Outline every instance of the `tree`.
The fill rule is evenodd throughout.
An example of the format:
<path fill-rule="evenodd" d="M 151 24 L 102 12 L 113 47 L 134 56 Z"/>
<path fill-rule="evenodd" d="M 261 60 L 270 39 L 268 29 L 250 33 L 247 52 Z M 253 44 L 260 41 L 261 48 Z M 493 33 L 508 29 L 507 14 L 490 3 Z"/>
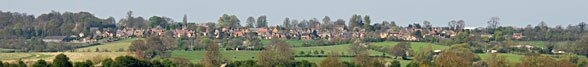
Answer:
<path fill-rule="evenodd" d="M 273 49 L 271 45 L 266 45 L 265 49 L 259 53 L 257 55 L 258 58 L 256 63 L 259 65 L 269 67 L 277 65 L 277 63 L 276 62 L 272 62 L 276 60 L 273 58 L 275 58 Z"/>
<path fill-rule="evenodd" d="M 285 18 L 282 26 L 283 26 L 288 29 L 292 28 L 291 27 L 291 23 L 290 18 L 286 17 L 288 18 Z"/>
<path fill-rule="evenodd" d="M 395 60 L 391 62 L 390 66 L 387 67 L 401 67 L 401 65 L 400 61 L 396 60 Z"/>
<path fill-rule="evenodd" d="M 461 20 L 458 20 L 457 22 L 456 29 L 459 31 L 463 30 L 465 27 L 465 21 Z"/>
<path fill-rule="evenodd" d="M 219 19 L 218 22 L 219 23 L 221 27 L 226 28 L 231 28 L 229 29 L 240 27 L 240 20 L 234 15 L 223 14 Z"/>
<path fill-rule="evenodd" d="M 455 30 L 457 26 L 457 21 L 453 20 L 452 19 L 449 23 L 448 21 L 448 27 L 453 30 Z"/>
<path fill-rule="evenodd" d="M 487 23 L 488 23 L 488 28 L 492 29 L 496 29 L 498 27 L 500 19 L 499 17 L 491 17 Z"/>
<path fill-rule="evenodd" d="M 519 64 L 518 67 L 559 67 L 557 66 L 556 65 L 556 61 L 552 58 L 548 56 L 543 56 L 539 54 L 533 53 L 531 53 L 527 55 L 521 59 L 522 63 Z"/>
<path fill-rule="evenodd" d="M 371 62 L 369 61 L 373 61 L 369 58 L 368 49 L 367 50 L 368 46 L 368 45 L 369 44 L 365 43 L 359 39 L 356 39 L 350 47 L 351 52 L 349 52 L 355 55 L 354 59 L 353 57 L 353 62 L 357 65 L 367 67 L 369 67 Z"/>
<path fill-rule="evenodd" d="M 182 20 L 184 26 L 182 27 L 186 27 L 187 25 L 187 21 L 188 23 L 187 19 L 187 15 L 185 13 Z"/>
<path fill-rule="evenodd" d="M 431 62 L 433 59 L 433 54 L 432 45 L 430 44 L 428 44 L 428 47 L 422 48 L 422 50 L 415 52 L 414 61 L 410 63 L 414 64 L 412 65 L 407 65 L 408 67 L 413 66 L 420 66 L 429 67 L 433 65 Z"/>
<path fill-rule="evenodd" d="M 51 67 L 73 67 L 71 62 L 70 62 L 68 57 L 66 55 L 62 54 L 58 54 L 57 56 L 56 54 L 55 60 L 54 58 L 52 65 L 51 63 Z"/>
<path fill-rule="evenodd" d="M 373 30 L 371 28 L 371 21 L 370 17 L 366 15 L 364 18 L 364 23 L 363 28 L 367 31 Z"/>
<path fill-rule="evenodd" d="M 256 24 L 257 28 L 267 27 L 267 22 L 268 24 L 267 19 L 267 18 L 264 14 L 264 16 L 261 16 L 257 18 L 257 26 Z"/>
<path fill-rule="evenodd" d="M 356 14 L 352 15 L 352 16 L 349 21 L 349 28 L 354 29 L 352 28 L 363 26 L 363 23 L 361 15 L 357 15 Z"/>
<path fill-rule="evenodd" d="M 583 32 L 585 31 L 587 27 L 586 28 L 587 24 L 584 22 L 582 22 L 577 25 L 580 27 L 580 31 Z"/>
<path fill-rule="evenodd" d="M 488 57 L 486 62 L 488 65 L 488 67 L 509 67 L 509 63 L 511 63 L 506 60 L 506 56 L 499 56 L 495 53 L 492 53 L 491 52 L 490 57 Z"/>
<path fill-rule="evenodd" d="M 411 43 L 406 42 L 402 42 L 397 44 L 392 48 L 390 48 L 390 52 L 391 50 L 390 54 L 396 57 L 393 58 L 397 58 L 399 56 L 403 58 L 403 59 L 407 57 L 407 52 L 411 49 L 410 44 Z"/>
<path fill-rule="evenodd" d="M 326 16 L 322 19 L 323 23 L 324 24 L 330 24 L 331 20 L 329 16 Z"/>
<path fill-rule="evenodd" d="M 573 49 L 575 53 L 586 56 L 588 56 L 588 35 L 584 34 L 581 38 L 580 40 L 577 40 L 577 44 L 575 44 L 574 49 Z"/>
<path fill-rule="evenodd" d="M 255 28 L 255 22 L 256 24 L 255 19 L 255 18 L 251 16 L 250 15 L 247 19 L 246 23 L 247 23 L 246 27 L 251 28 Z"/>
<path fill-rule="evenodd" d="M 75 64 L 75 67 L 92 67 L 93 63 L 91 61 L 87 60 L 86 62 L 77 62 L 73 63 Z"/>
<path fill-rule="evenodd" d="M 166 45 L 174 45 L 175 47 L 175 44 L 163 44 L 168 42 L 164 41 L 165 40 L 174 40 L 172 39 L 161 39 L 160 36 L 150 36 L 146 38 L 146 41 L 140 40 L 136 40 L 130 44 L 132 45 L 130 46 L 129 47 L 130 50 L 135 52 L 138 58 L 139 57 L 141 59 L 151 59 L 157 57 L 155 56 L 164 57 L 168 57 L 170 53 L 166 52 Z M 165 36 L 162 36 L 162 38 L 165 38 Z"/>
<path fill-rule="evenodd" d="M 131 56 L 118 56 L 120 57 L 116 57 L 114 63 L 115 64 L 110 67 L 149 67 L 149 63 L 147 61 L 143 61 L 135 58 Z"/>
<path fill-rule="evenodd" d="M 49 66 L 45 60 L 42 59 L 38 60 L 32 65 L 32 67 L 49 67 Z M 1 64 L 0 65 L 1 66 Z M 1 63 L 1 62 L 0 63 Z"/>
<path fill-rule="evenodd" d="M 219 50 L 220 47 L 219 47 L 218 43 L 217 43 L 213 41 L 212 43 L 208 43 L 204 56 L 204 60 L 203 58 L 202 63 L 203 63 L 205 67 L 216 67 L 221 66 L 219 65 L 223 63 L 223 59 L 221 54 Z"/>
<path fill-rule="evenodd" d="M 287 66 L 293 63 L 294 61 L 294 53 L 291 48 L 284 40 L 278 39 L 272 39 L 271 43 L 267 45 L 266 46 L 264 50 L 259 53 L 258 54 L 258 58 L 259 56 L 257 63 L 258 64 L 262 66 Z M 275 50 L 274 48 L 275 46 Z"/>
<path fill-rule="evenodd" d="M 335 26 L 337 27 L 341 27 L 345 28 L 346 26 L 345 21 L 342 19 L 337 19 L 334 23 Z"/>
<path fill-rule="evenodd" d="M 149 27 L 154 28 L 158 26 L 168 29 L 169 28 L 168 25 L 170 25 L 171 21 L 172 23 L 171 19 L 166 17 L 152 16 L 151 18 L 150 16 L 148 23 L 149 21 Z"/>
<path fill-rule="evenodd" d="M 479 57 L 470 50 L 469 49 L 457 46 L 452 46 L 452 47 L 440 53 L 434 60 L 435 65 L 439 67 L 470 67 L 472 66 L 472 62 L 475 61 L 479 60 Z"/>
<path fill-rule="evenodd" d="M 27 63 L 26 65 L 22 60 L 23 59 L 20 59 L 16 62 L 18 62 L 18 65 L 16 66 L 21 67 L 27 67 Z"/>
<path fill-rule="evenodd" d="M 145 58 L 145 54 L 144 56 L 143 52 L 140 51 L 149 49 L 149 45 L 148 47 L 145 43 L 145 41 L 141 40 L 136 40 L 132 42 L 131 41 L 131 46 L 129 46 L 129 50 L 134 51 L 135 51 L 135 55 L 139 58 Z"/>
<path fill-rule="evenodd" d="M 105 67 L 113 67 L 114 63 L 115 64 L 113 60 L 110 58 L 108 58 L 102 61 L 102 66 Z"/>
<path fill-rule="evenodd" d="M 344 65 L 339 59 L 339 53 L 337 52 L 330 52 L 327 58 L 322 61 L 321 60 L 320 67 L 343 67 Z"/>
<path fill-rule="evenodd" d="M 295 54 L 291 48 L 286 41 L 285 41 L 281 39 L 272 39 L 272 44 L 276 46 L 277 47 L 275 51 L 277 56 L 276 57 L 276 62 L 277 62 L 282 65 L 287 65 L 293 62 L 294 62 L 294 54 Z"/>
<path fill-rule="evenodd" d="M 422 22 L 424 23 L 422 24 L 426 27 L 424 28 L 430 29 L 428 28 L 432 28 L 431 22 L 426 20 Z"/>

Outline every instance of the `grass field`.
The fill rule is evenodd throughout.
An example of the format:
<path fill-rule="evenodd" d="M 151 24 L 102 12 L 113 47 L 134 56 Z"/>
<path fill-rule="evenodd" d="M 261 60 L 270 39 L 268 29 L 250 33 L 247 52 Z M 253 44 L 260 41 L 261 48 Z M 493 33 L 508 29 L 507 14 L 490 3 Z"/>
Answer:
<path fill-rule="evenodd" d="M 114 51 L 120 49 L 128 50 L 128 47 L 132 41 L 140 39 L 141 38 L 132 38 L 128 39 L 125 39 L 114 42 L 88 47 L 76 49 L 76 51 L 92 51 L 90 52 L 44 52 L 22 53 L 0 53 L 0 60 L 10 62 L 15 61 L 21 59 L 26 62 L 33 62 L 37 60 L 42 59 L 49 61 L 53 59 L 55 55 L 62 53 L 66 54 L 72 61 L 81 61 L 90 60 L 98 58 L 104 59 L 105 58 L 113 58 L 118 56 L 129 55 L 133 55 L 126 52 L 93 52 L 96 48 L 100 48 L 100 50 L 106 49 L 110 51 Z M 344 54 L 349 55 L 349 46 L 352 44 L 344 44 L 328 46 L 299 47 L 305 42 L 311 42 L 313 41 L 299 40 L 287 40 L 288 43 L 297 47 L 291 48 L 295 51 L 294 53 L 298 54 L 302 51 L 306 53 L 313 51 L 325 51 L 325 55 L 329 52 L 339 52 Z M 223 57 L 233 61 L 252 60 L 256 60 L 257 53 L 261 51 L 231 51 L 221 50 Z M 177 50 L 171 52 L 172 57 L 185 58 L 192 62 L 198 62 L 203 59 L 204 51 L 185 51 Z M 501 56 L 506 56 L 507 60 L 513 63 L 519 63 L 524 55 L 511 54 L 503 53 L 497 54 Z M 299 61 L 306 60 L 318 64 L 327 57 L 296 57 L 296 60 Z M 416 42 L 410 42 L 411 46 L 414 51 L 418 51 L 422 48 L 428 47 L 430 43 Z M 372 46 L 376 46 L 391 47 L 395 46 L 398 42 L 375 42 L 369 44 Z M 533 44 L 531 45 L 543 46 L 545 42 L 535 41 L 521 41 L 520 43 Z M 434 49 L 442 49 L 450 47 L 441 45 L 431 44 Z M 487 54 L 478 54 L 482 60 L 486 60 L 491 55 Z M 376 51 L 373 50 L 369 50 L 370 55 L 380 55 L 384 53 Z M 351 62 L 354 57 L 341 57 L 340 60 L 345 61 Z M 401 60 L 401 66 L 404 66 L 410 62 L 410 60 Z M 269 44 L 270 40 L 262 40 L 262 43 Z M 565 44 L 565 42 L 558 42 L 558 44 Z M 386 59 L 385 60 L 391 61 L 394 59 Z M 586 58 L 585 56 L 580 58 Z"/>
<path fill-rule="evenodd" d="M 221 55 L 222 54 L 224 58 L 227 58 L 231 60 L 232 61 L 249 60 L 255 60 L 255 58 L 257 54 L 259 51 L 221 51 Z M 187 59 L 193 62 L 198 62 L 203 58 L 204 54 L 205 51 L 172 51 L 171 53 L 172 57 L 176 57 L 183 58 Z"/>
<path fill-rule="evenodd" d="M 306 47 L 298 47 L 294 48 L 295 52 L 295 53 L 299 53 L 301 51 L 305 51 L 303 52 L 308 53 L 310 51 L 318 51 L 322 50 L 326 52 L 324 53 L 327 54 L 330 52 L 343 52 L 343 54 L 348 55 L 350 55 L 349 50 L 350 52 L 349 47 L 352 44 L 343 44 L 339 45 L 327 46 L 322 46 Z M 369 50 L 369 54 L 372 55 L 380 55 L 384 53 L 372 50 Z"/>
<path fill-rule="evenodd" d="M 132 42 L 132 41 L 140 39 L 141 38 L 128 38 L 130 39 L 125 39 L 113 42 L 103 44 L 94 46 L 87 47 L 75 49 L 77 50 L 74 50 L 79 52 L 82 51 L 87 51 L 94 52 L 96 49 L 97 48 L 101 49 L 99 50 L 103 50 L 105 49 L 109 51 L 118 51 L 119 49 L 123 49 L 124 51 L 128 50 L 128 48 Z"/>
<path fill-rule="evenodd" d="M 294 47 L 299 47 L 304 46 L 301 44 L 307 43 L 314 44 L 314 41 L 312 40 L 286 40 L 286 42 L 290 45 Z M 261 40 L 262 44 L 270 44 L 271 42 L 271 40 Z"/>
<path fill-rule="evenodd" d="M 428 45 L 431 44 L 433 49 L 433 50 L 437 50 L 447 48 L 450 46 L 446 46 L 434 44 L 421 42 L 409 42 L 411 43 L 411 47 L 413 51 L 419 51 L 423 48 L 428 48 Z M 397 44 L 401 42 L 394 42 L 388 41 L 386 42 L 378 42 L 370 43 L 371 46 L 380 46 L 389 47 L 393 47 Z"/>
<path fill-rule="evenodd" d="M 524 56 L 524 55 L 511 54 L 507 53 L 499 53 L 496 55 L 501 56 L 505 56 L 505 59 L 512 63 L 517 63 L 521 62 L 521 58 L 525 57 Z M 488 60 L 488 59 L 490 56 L 490 54 L 486 53 L 482 54 L 477 54 L 479 57 L 480 55 L 480 57 L 483 61 Z"/>
<path fill-rule="evenodd" d="M 0 56 L 0 60 L 8 62 L 12 62 L 21 59 L 26 62 L 33 62 L 38 60 L 41 59 L 48 61 L 52 61 L 52 60 L 54 57 L 55 56 L 62 53 L 69 57 L 70 61 L 81 61 L 97 59 L 102 59 L 118 57 L 118 56 L 131 55 L 126 52 L 35 52 L 31 53 L 1 53 Z"/>
<path fill-rule="evenodd" d="M 531 45 L 539 47 L 545 47 L 546 44 L 549 44 L 549 42 L 545 41 L 515 41 L 516 44 L 522 44 Z M 564 41 L 557 41 L 559 42 L 554 42 L 557 48 L 557 46 L 568 46 L 573 44 L 574 43 L 576 42 Z"/>

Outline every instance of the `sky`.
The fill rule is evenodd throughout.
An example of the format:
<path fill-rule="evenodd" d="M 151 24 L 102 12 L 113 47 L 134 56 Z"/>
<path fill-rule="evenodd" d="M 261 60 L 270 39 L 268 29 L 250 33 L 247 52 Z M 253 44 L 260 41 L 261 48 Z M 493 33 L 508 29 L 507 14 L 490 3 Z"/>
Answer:
<path fill-rule="evenodd" d="M 447 26 L 447 22 L 454 20 L 464 20 L 469 27 L 485 27 L 489 18 L 494 17 L 500 17 L 501 26 L 510 26 L 523 27 L 529 24 L 536 25 L 543 20 L 550 26 L 560 25 L 565 26 L 570 24 L 575 25 L 581 22 L 588 22 L 588 0 L 2 0 L 0 3 L 0 11 L 7 12 L 7 11 L 14 12 L 25 13 L 36 16 L 53 11 L 64 12 L 90 12 L 96 16 L 102 18 L 113 17 L 117 19 L 124 18 L 127 11 L 133 11 L 134 16 L 140 16 L 146 18 L 153 16 L 162 16 L 169 17 L 177 21 L 181 21 L 184 14 L 188 16 L 188 21 L 197 23 L 214 22 L 223 14 L 230 14 L 235 15 L 241 20 L 243 25 L 247 17 L 251 16 L 256 17 L 266 15 L 270 25 L 275 25 L 282 24 L 284 18 L 299 19 L 297 20 L 316 18 L 320 20 L 325 16 L 329 16 L 333 21 L 337 19 L 342 19 L 347 21 L 353 14 L 365 15 L 369 15 L 373 23 L 379 23 L 383 21 L 394 21 L 399 25 L 405 26 L 414 23 L 421 23 L 426 20 L 431 22 L 434 26 Z"/>

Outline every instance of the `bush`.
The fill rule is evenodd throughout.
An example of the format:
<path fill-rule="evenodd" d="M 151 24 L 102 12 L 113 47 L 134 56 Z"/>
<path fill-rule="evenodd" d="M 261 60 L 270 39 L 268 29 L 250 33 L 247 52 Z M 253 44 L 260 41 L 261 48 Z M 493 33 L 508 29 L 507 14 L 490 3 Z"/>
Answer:
<path fill-rule="evenodd" d="M 395 61 L 392 61 L 390 65 L 387 67 L 401 67 L 401 63 L 397 60 L 393 60 Z"/>
<path fill-rule="evenodd" d="M 37 60 L 33 65 L 33 67 L 48 67 L 49 66 L 45 60 L 41 59 L 39 60 Z M 0 64 L 1 64 L 1 63 L 0 62 Z"/>
<path fill-rule="evenodd" d="M 52 67 L 73 67 L 72 63 L 69 61 L 69 59 L 66 55 L 62 54 L 58 54 L 54 60 L 53 59 Z"/>
<path fill-rule="evenodd" d="M 244 61 L 235 61 L 228 64 L 227 67 L 258 67 L 260 66 L 256 64 L 256 61 L 252 60 L 246 60 Z"/>
<path fill-rule="evenodd" d="M 317 64 L 304 60 L 303 61 L 299 61 L 295 63 L 295 67 L 318 67 Z"/>
<path fill-rule="evenodd" d="M 77 62 L 73 63 L 75 64 L 75 67 L 92 67 L 93 63 L 89 60 L 85 61 L 87 62 Z"/>
<path fill-rule="evenodd" d="M 131 56 L 119 56 L 118 58 L 117 56 L 114 62 L 113 67 L 148 67 L 151 65 L 148 62 L 137 59 Z"/>
<path fill-rule="evenodd" d="M 102 61 L 102 66 L 105 67 L 112 67 L 114 63 L 114 61 L 110 58 L 108 58 Z"/>

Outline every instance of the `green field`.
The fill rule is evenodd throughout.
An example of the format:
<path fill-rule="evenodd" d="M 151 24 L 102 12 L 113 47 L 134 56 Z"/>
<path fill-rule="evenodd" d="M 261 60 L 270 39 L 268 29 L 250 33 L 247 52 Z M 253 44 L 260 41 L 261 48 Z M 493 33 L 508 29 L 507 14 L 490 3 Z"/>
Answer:
<path fill-rule="evenodd" d="M 499 53 L 496 55 L 501 56 L 505 56 L 505 59 L 512 63 L 517 63 L 521 62 L 521 58 L 525 57 L 524 56 L 524 55 L 511 54 L 507 53 Z M 486 53 L 482 54 L 476 54 L 483 60 L 487 60 L 490 56 L 490 54 Z"/>
<path fill-rule="evenodd" d="M 256 56 L 259 51 L 221 51 L 221 55 L 222 54 L 224 58 L 230 59 L 232 61 L 251 60 L 255 60 L 255 58 Z M 187 59 L 193 62 L 198 62 L 203 58 L 204 54 L 205 51 L 172 51 L 171 53 L 172 57 L 176 57 L 183 58 Z"/>
<path fill-rule="evenodd" d="M 0 55 L 0 60 L 12 60 L 25 59 L 40 58 L 44 58 L 51 57 L 51 55 L 42 54 L 34 53 L 3 53 L 1 54 Z"/>
<path fill-rule="evenodd" d="M 312 40 L 285 40 L 286 42 L 287 43 L 292 46 L 295 47 L 299 47 L 303 46 L 304 43 L 308 43 L 312 44 L 316 43 Z M 271 42 L 271 40 L 261 40 L 262 44 L 270 44 Z"/>
<path fill-rule="evenodd" d="M 429 46 L 427 45 L 431 44 L 433 49 L 434 50 L 438 50 L 446 48 L 450 47 L 448 46 L 446 46 L 434 44 L 421 42 L 409 42 L 411 43 L 411 47 L 413 51 L 419 51 L 423 48 L 428 48 Z M 378 42 L 370 43 L 371 46 L 378 46 L 389 47 L 393 47 L 397 44 L 401 42 L 394 42 L 388 41 L 386 42 Z"/>
<path fill-rule="evenodd" d="M 344 55 L 350 55 L 349 51 L 350 53 L 349 46 L 352 44 L 343 44 L 339 45 L 327 46 L 322 46 L 306 47 L 298 47 L 294 48 L 295 52 L 296 53 L 300 53 L 300 51 L 305 51 L 303 52 L 308 53 L 310 51 L 318 51 L 322 50 L 325 51 L 325 54 L 328 54 L 328 52 L 343 52 Z M 381 55 L 384 53 L 376 51 L 373 50 L 369 50 L 369 54 L 372 55 Z"/>
<path fill-rule="evenodd" d="M 102 57 L 111 58 L 124 55 L 133 55 L 126 52 L 93 52 L 96 48 L 100 48 L 100 50 L 106 49 L 110 51 L 115 51 L 121 49 L 127 50 L 130 45 L 132 41 L 140 39 L 141 38 L 131 38 L 117 41 L 94 46 L 76 49 L 76 51 L 92 51 L 90 52 L 58 52 L 34 53 L 4 53 L 0 54 L 0 60 L 7 61 L 14 61 L 20 59 L 27 61 L 35 61 L 39 59 L 51 60 L 54 56 L 60 53 L 65 53 L 73 61 L 80 61 L 89 60 L 96 57 Z M 301 47 L 304 42 L 312 42 L 305 40 L 287 40 L 288 43 L 297 47 L 291 49 L 295 51 L 294 53 L 298 54 L 301 52 L 307 53 L 311 51 L 324 51 L 326 55 L 329 52 L 338 52 L 349 56 L 349 46 L 352 44 L 344 44 L 328 46 Z M 256 60 L 257 53 L 261 51 L 231 51 L 221 50 L 223 57 L 233 61 L 252 60 Z M 187 59 L 192 62 L 198 62 L 203 59 L 204 51 L 188 51 L 176 50 L 171 52 L 172 57 L 183 58 Z M 500 53 L 499 56 L 505 56 L 507 60 L 513 63 L 519 63 L 524 55 L 512 54 L 504 53 Z M 299 61 L 306 60 L 318 64 L 327 57 L 296 57 L 296 60 Z M 417 42 L 410 42 L 411 44 L 412 50 L 417 51 L 421 50 L 423 48 L 427 47 L 431 43 Z M 372 46 L 376 46 L 391 47 L 395 46 L 398 42 L 374 42 L 369 44 Z M 539 46 L 544 46 L 543 42 L 537 41 L 523 41 L 517 43 L 522 43 L 531 44 Z M 441 45 L 431 44 L 434 50 L 449 48 L 449 46 L 445 46 Z M 376 55 L 381 55 L 384 53 L 372 50 L 369 50 L 369 54 L 373 56 Z M 340 60 L 343 61 L 351 62 L 354 57 L 341 57 Z M 478 54 L 482 60 L 486 60 L 491 55 L 487 54 Z M 410 60 L 400 60 L 402 65 L 400 66 L 404 66 L 410 62 Z M 263 43 L 268 44 L 271 40 L 262 40 Z M 565 42 L 558 42 L 558 44 L 565 44 Z M 388 61 L 392 61 L 394 59 L 384 59 Z M 584 56 L 580 58 L 585 58 Z"/>
<path fill-rule="evenodd" d="M 123 39 L 118 41 L 106 43 L 99 45 L 87 47 L 81 48 L 76 49 L 75 51 L 88 51 L 93 52 L 97 49 L 95 48 L 99 48 L 99 50 L 103 50 L 105 49 L 109 51 L 118 51 L 119 49 L 123 49 L 124 51 L 128 50 L 128 48 L 132 42 L 132 41 L 140 39 L 141 38 L 131 38 L 127 39 Z"/>
<path fill-rule="evenodd" d="M 515 44 L 520 44 L 531 45 L 539 47 L 545 47 L 546 44 L 549 44 L 549 42 L 545 41 L 515 41 Z M 555 47 L 560 46 L 568 46 L 573 44 L 574 43 L 576 42 L 564 41 L 557 41 L 559 42 L 555 42 L 553 43 L 557 46 Z"/>

